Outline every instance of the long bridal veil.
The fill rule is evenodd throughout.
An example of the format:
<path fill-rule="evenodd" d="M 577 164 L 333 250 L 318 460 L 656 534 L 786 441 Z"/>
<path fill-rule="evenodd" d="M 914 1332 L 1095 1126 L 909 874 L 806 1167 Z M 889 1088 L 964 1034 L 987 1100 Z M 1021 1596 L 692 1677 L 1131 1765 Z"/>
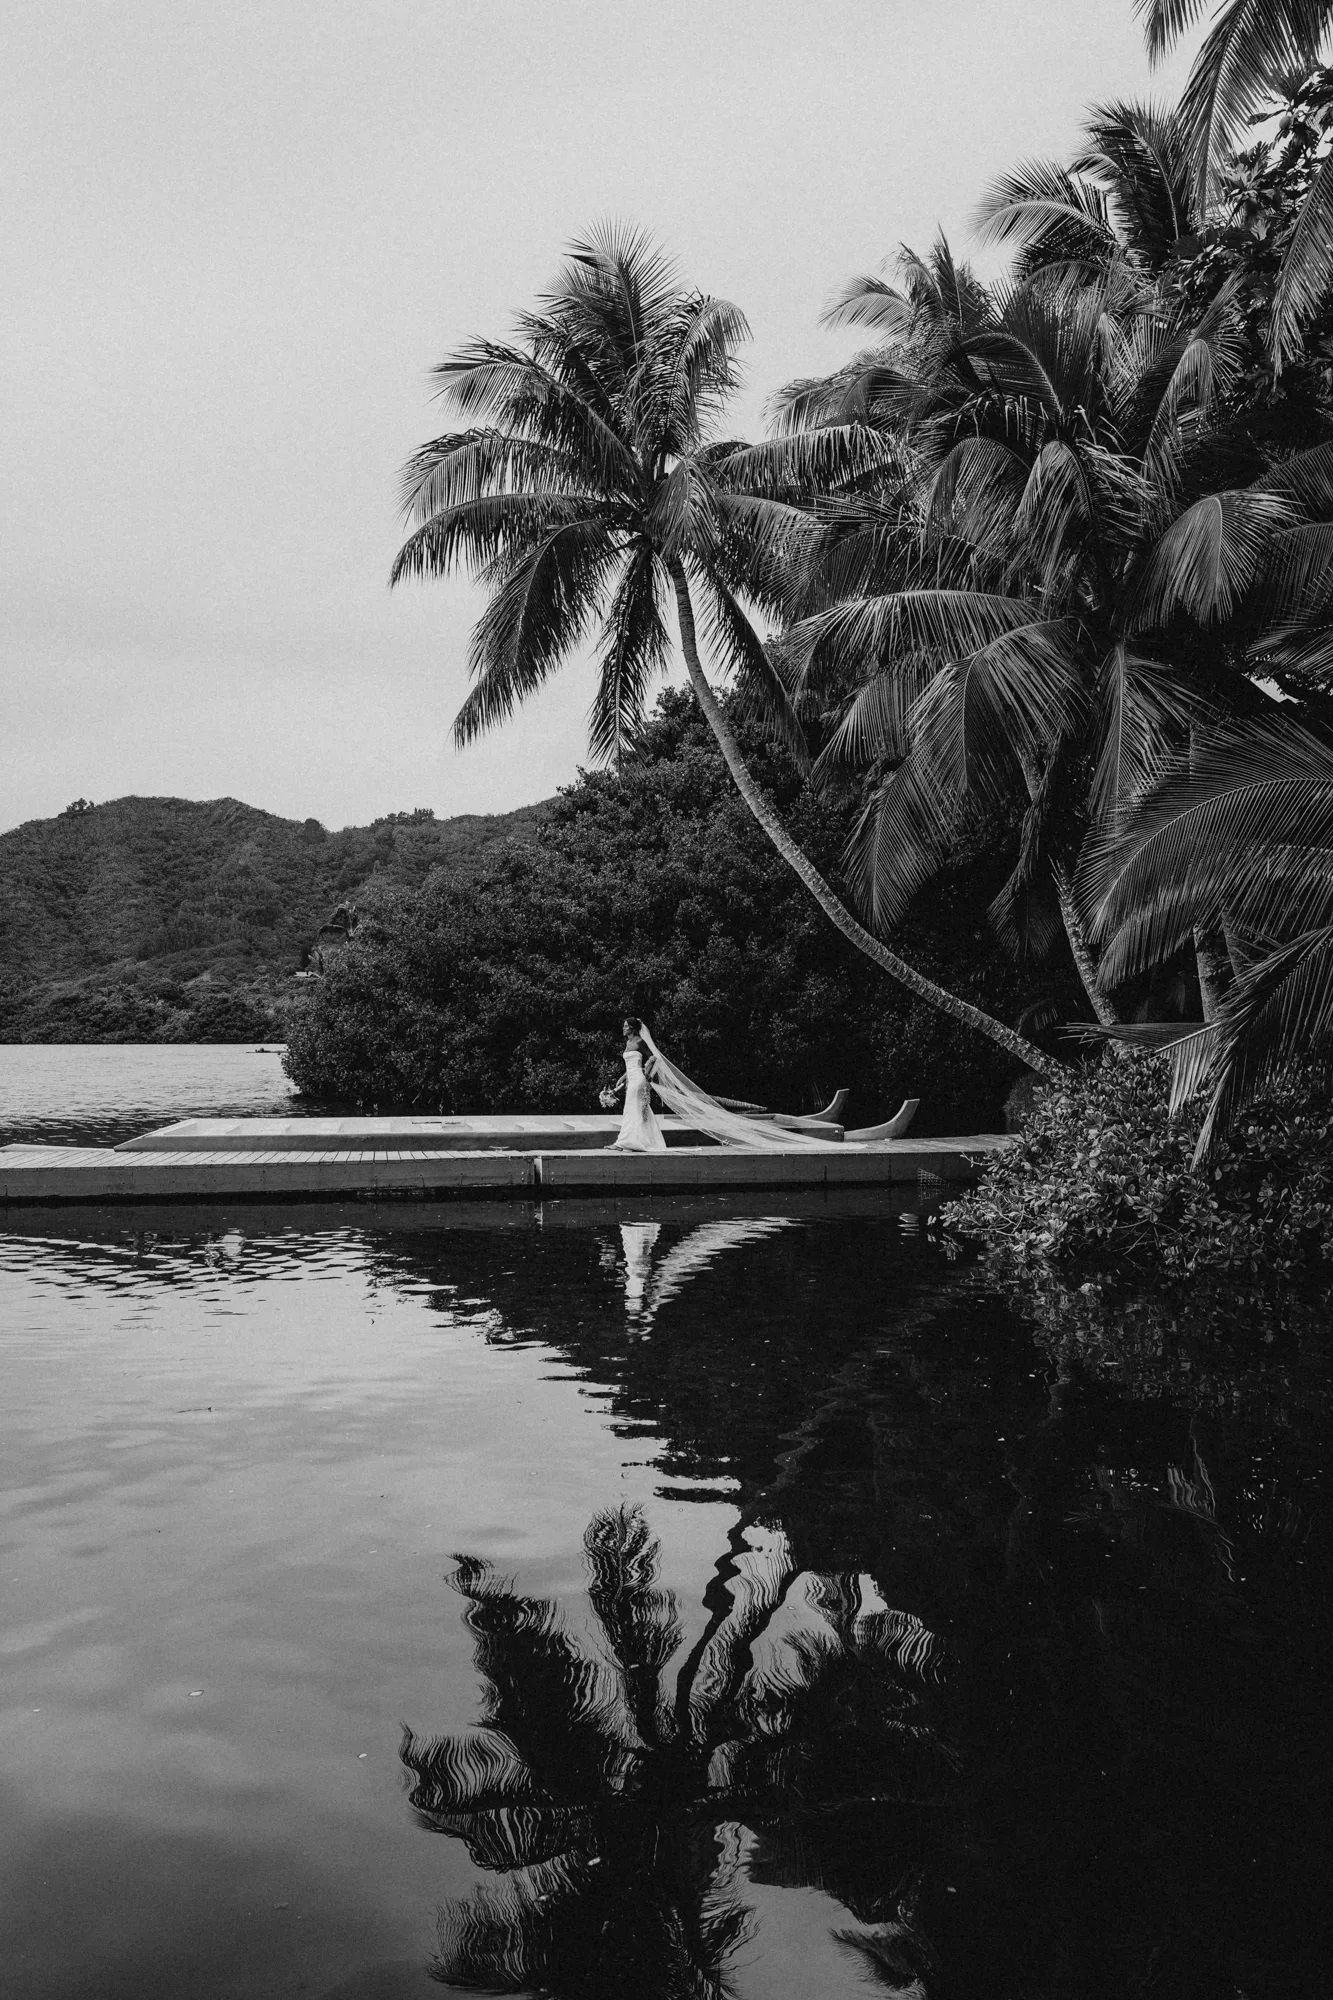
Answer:
<path fill-rule="evenodd" d="M 782 1126 L 771 1119 L 756 1118 L 727 1109 L 674 1066 L 660 1051 L 647 1027 L 640 1023 L 639 1034 L 652 1059 L 651 1083 L 660 1100 L 681 1119 L 723 1145 L 766 1150 L 824 1150 L 834 1145 L 841 1149 L 841 1140 L 828 1140 Z"/>

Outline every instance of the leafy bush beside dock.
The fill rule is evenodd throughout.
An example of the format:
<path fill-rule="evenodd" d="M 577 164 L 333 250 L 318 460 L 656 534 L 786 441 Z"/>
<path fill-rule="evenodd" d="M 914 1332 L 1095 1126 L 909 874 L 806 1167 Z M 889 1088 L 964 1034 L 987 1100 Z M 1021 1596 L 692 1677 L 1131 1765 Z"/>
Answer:
<path fill-rule="evenodd" d="M 1333 1098 L 1317 1077 L 1294 1078 L 1256 1100 L 1198 1169 L 1191 1163 L 1203 1111 L 1197 1103 L 1174 1124 L 1169 1115 L 1170 1059 L 1162 1054 L 1107 1055 L 1054 1086 L 1038 1086 L 1020 1143 L 990 1163 L 977 1187 L 942 1212 L 951 1231 L 980 1241 L 993 1259 L 1011 1271 L 1050 1270 L 1074 1277 L 1143 1275 L 1176 1279 L 1206 1272 L 1333 1280 Z"/>

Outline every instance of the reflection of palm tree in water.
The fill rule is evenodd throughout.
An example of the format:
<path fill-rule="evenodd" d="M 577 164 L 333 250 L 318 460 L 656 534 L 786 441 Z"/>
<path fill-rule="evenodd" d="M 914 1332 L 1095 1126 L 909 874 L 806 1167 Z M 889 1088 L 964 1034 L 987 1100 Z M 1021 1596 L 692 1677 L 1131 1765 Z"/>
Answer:
<path fill-rule="evenodd" d="M 413 1778 L 411 1804 L 429 1827 L 465 1840 L 475 1864 L 506 1879 L 444 1909 L 435 1973 L 443 1982 L 498 1992 L 660 2000 L 730 1993 L 729 1963 L 750 1929 L 738 1873 L 753 1834 L 774 1844 L 791 1870 L 839 1894 L 844 1874 L 857 1879 L 844 1898 L 873 1927 L 845 1940 L 904 1968 L 903 1991 L 923 1991 L 911 1966 L 914 1945 L 894 1892 L 903 1872 L 883 1851 L 868 1859 L 841 1823 L 870 1809 L 903 1817 L 903 1807 L 937 1795 L 952 1763 L 923 1714 L 939 1651 L 918 1620 L 885 1608 L 869 1580 L 795 1571 L 784 1537 L 769 1532 L 757 1548 L 738 1529 L 703 1598 L 708 1622 L 671 1679 L 667 1670 L 683 1644 L 674 1593 L 658 1588 L 658 1547 L 636 1509 L 599 1513 L 584 1538 L 598 1649 L 580 1647 L 553 1601 L 521 1597 L 485 1564 L 463 1559 L 453 1583 L 464 1596 L 486 1697 L 481 1731 L 428 1740 L 406 1731 L 401 1755 Z"/>

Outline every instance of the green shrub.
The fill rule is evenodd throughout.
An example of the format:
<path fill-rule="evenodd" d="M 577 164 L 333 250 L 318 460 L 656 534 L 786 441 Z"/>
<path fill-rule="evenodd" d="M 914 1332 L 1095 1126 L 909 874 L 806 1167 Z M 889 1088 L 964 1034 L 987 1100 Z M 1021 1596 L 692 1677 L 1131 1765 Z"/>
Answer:
<path fill-rule="evenodd" d="M 1117 1275 L 1136 1270 L 1177 1277 L 1204 1270 L 1267 1276 L 1327 1275 L 1333 1267 L 1333 1106 L 1318 1080 L 1294 1078 L 1253 1106 L 1224 1145 L 1198 1171 L 1190 1164 L 1201 1118 L 1196 1110 L 1173 1123 L 1169 1116 L 1170 1060 L 1163 1054 L 1108 1054 L 1060 1083 L 1039 1089 L 1018 1144 L 990 1163 L 976 1189 L 940 1212 L 946 1229 L 981 1241 L 990 1255 L 1012 1269 L 1044 1266 Z"/>

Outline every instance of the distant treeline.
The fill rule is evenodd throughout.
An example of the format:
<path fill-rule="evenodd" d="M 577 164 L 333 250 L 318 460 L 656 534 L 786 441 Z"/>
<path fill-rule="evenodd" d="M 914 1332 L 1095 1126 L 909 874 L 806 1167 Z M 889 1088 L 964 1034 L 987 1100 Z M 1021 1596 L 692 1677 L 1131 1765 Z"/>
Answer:
<path fill-rule="evenodd" d="M 496 843 L 532 838 L 538 810 L 437 821 L 426 812 L 392 814 L 368 827 L 329 832 L 316 820 L 290 821 L 230 799 L 205 802 L 131 797 L 30 822 L 0 837 L 0 1041 L 234 1041 L 281 1036 L 296 974 L 330 913 L 384 882 L 414 886 L 436 868 L 465 879 Z"/>
<path fill-rule="evenodd" d="M 708 1088 L 779 1107 L 808 1110 L 848 1084 L 853 1117 L 870 1122 L 911 1094 L 922 1098 L 922 1122 L 937 1131 L 999 1125 L 1016 1069 L 1000 1050 L 914 1000 L 841 940 L 770 847 L 733 788 L 692 697 L 668 690 L 623 773 L 589 773 L 544 808 L 536 841 L 500 846 L 467 878 L 439 869 L 419 887 L 382 888 L 289 1020 L 289 1072 L 304 1092 L 363 1104 L 448 1110 L 595 1110 L 598 1088 L 619 1073 L 619 1022 L 627 1010 L 645 1017 L 666 1049 Z M 914 962 L 932 977 L 1011 1019 L 1036 1002 L 1057 1016 L 1080 1010 L 1072 971 L 1023 972 L 996 942 L 984 915 L 1013 858 L 979 832 L 970 850 L 930 888 L 910 917 Z M 835 876 L 854 805 L 812 795 L 782 755 L 747 731 L 746 751 L 809 854 Z"/>

